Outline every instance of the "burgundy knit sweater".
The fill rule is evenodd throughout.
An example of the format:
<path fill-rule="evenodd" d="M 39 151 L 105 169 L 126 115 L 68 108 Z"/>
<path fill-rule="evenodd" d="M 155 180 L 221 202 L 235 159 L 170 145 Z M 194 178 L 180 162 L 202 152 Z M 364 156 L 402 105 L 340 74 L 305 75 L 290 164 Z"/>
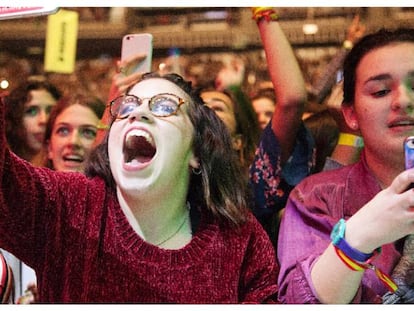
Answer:
<path fill-rule="evenodd" d="M 80 173 L 62 173 L 42 168 L 35 168 L 8 151 L 3 133 L 0 137 L 0 162 L 1 182 L 0 205 L 0 247 L 9 251 L 34 268 L 37 274 L 40 301 L 54 303 L 118 302 L 161 303 L 249 303 L 270 302 L 276 300 L 278 267 L 273 248 L 265 232 L 253 216 L 238 231 L 219 226 L 204 215 L 190 243 L 180 250 L 165 250 L 147 243 L 133 230 L 121 209 L 116 197 L 99 178 L 89 179 Z M 0 129 L 4 133 L 4 122 L 0 121 Z M 1 121 L 4 113 L 0 108 Z"/>

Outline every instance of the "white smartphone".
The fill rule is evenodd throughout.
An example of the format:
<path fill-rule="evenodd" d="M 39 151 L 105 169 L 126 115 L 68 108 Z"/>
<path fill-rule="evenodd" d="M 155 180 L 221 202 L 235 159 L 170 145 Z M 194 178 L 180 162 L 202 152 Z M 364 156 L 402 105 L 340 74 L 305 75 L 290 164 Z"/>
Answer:
<path fill-rule="evenodd" d="M 125 74 L 129 75 L 136 72 L 145 73 L 151 71 L 152 62 L 153 44 L 153 38 L 152 34 L 146 33 L 142 33 L 138 34 L 128 34 L 123 37 L 122 42 L 121 56 L 121 60 L 128 60 L 139 54 L 145 54 L 147 55 L 145 59 L 141 61 L 130 64 L 127 68 Z"/>
<path fill-rule="evenodd" d="M 44 7 L 0 7 L 0 20 L 4 20 L 11 19 L 26 17 L 33 17 L 38 16 L 55 14 L 59 9 L 59 7 L 51 7 L 48 6 Z"/>

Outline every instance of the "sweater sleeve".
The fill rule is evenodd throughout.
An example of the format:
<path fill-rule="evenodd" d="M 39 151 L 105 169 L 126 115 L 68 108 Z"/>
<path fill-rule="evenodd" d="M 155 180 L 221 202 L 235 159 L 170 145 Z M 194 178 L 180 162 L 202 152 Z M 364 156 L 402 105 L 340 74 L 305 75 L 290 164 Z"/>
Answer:
<path fill-rule="evenodd" d="M 1 134 L 0 143 L 0 169 L 1 179 L 0 202 L 0 247 L 5 249 L 27 263 L 32 263 L 35 259 L 40 260 L 41 250 L 46 242 L 44 234 L 47 224 L 47 219 L 52 219 L 55 209 L 56 197 L 58 193 L 59 181 L 53 178 L 52 170 L 41 168 L 36 168 L 26 161 L 17 156 L 9 150 L 5 136 L 4 104 L 2 103 L 0 107 L 0 130 Z"/>

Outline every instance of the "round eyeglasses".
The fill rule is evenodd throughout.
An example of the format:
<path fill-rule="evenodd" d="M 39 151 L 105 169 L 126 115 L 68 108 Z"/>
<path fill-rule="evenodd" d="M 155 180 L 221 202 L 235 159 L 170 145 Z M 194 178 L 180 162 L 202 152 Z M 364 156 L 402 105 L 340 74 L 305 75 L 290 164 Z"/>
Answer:
<path fill-rule="evenodd" d="M 150 98 L 140 98 L 134 95 L 129 94 L 121 96 L 117 98 L 110 102 L 110 112 L 113 117 L 119 119 L 124 119 L 128 117 L 136 108 L 143 104 L 144 100 L 148 100 L 148 106 L 150 111 L 154 116 L 161 117 L 167 117 L 176 114 L 180 106 L 186 102 L 183 99 L 174 94 L 165 93 L 161 93 L 154 96 Z"/>

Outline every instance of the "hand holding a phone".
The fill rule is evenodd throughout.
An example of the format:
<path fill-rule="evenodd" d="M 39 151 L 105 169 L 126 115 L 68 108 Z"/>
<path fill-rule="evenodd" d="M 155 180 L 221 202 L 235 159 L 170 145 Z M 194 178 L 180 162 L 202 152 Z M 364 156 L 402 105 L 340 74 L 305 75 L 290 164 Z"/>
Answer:
<path fill-rule="evenodd" d="M 128 88 L 132 85 L 136 83 L 140 80 L 143 73 L 141 72 L 134 72 L 127 75 L 126 73 L 128 68 L 136 63 L 144 60 L 148 56 L 142 53 L 138 53 L 132 57 L 117 61 L 117 67 L 116 74 L 112 77 L 112 81 L 108 97 L 108 102 L 125 93 Z M 95 141 L 95 145 L 98 145 L 104 139 L 105 135 L 110 123 L 111 119 L 110 113 L 108 108 L 106 108 L 102 117 L 100 123 Z"/>
<path fill-rule="evenodd" d="M 152 57 L 152 45 L 153 35 L 146 33 L 140 33 L 138 34 L 127 34 L 122 38 L 121 59 L 118 63 L 118 74 L 115 75 L 112 80 L 112 86 L 118 89 L 117 92 L 111 92 L 111 97 L 114 98 L 113 94 L 118 96 L 124 93 L 129 86 L 137 82 L 144 73 L 151 71 Z"/>
<path fill-rule="evenodd" d="M 112 81 L 112 85 L 116 90 L 113 92 L 111 92 L 111 97 L 113 98 L 122 94 L 126 91 L 128 87 L 137 82 L 138 82 L 144 72 L 135 72 L 130 69 L 137 67 L 136 64 L 145 61 L 147 55 L 143 53 L 139 53 L 123 60 L 118 61 L 117 68 L 118 68 L 117 73 L 113 76 Z"/>
<path fill-rule="evenodd" d="M 148 56 L 146 53 L 139 52 L 136 54 L 132 55 L 120 60 L 117 65 L 118 65 L 118 71 L 123 74 L 128 76 L 136 72 L 135 68 L 145 61 Z"/>
<path fill-rule="evenodd" d="M 129 34 L 124 36 L 122 40 L 121 59 L 117 63 L 117 68 L 116 73 L 112 78 L 111 86 L 108 97 L 108 102 L 125 93 L 128 88 L 139 81 L 144 73 L 151 71 L 152 57 L 152 34 Z M 95 143 L 96 146 L 104 139 L 111 120 L 109 109 L 107 107 L 101 119 Z"/>

